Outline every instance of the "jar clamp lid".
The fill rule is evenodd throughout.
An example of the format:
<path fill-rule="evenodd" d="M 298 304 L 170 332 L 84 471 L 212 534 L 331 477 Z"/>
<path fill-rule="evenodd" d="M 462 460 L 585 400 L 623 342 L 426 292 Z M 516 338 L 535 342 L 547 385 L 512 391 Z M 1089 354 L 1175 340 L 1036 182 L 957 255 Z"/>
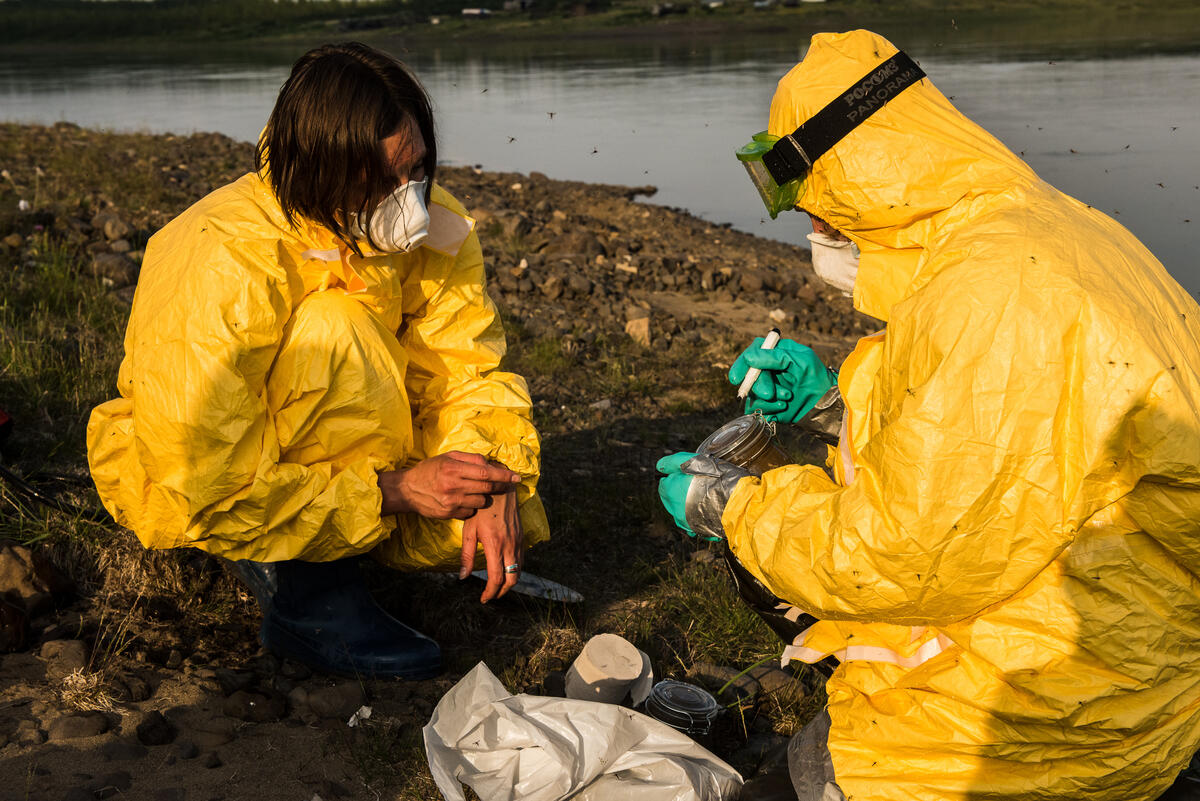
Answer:
<path fill-rule="evenodd" d="M 697 451 L 744 467 L 753 463 L 765 451 L 771 447 L 775 432 L 775 423 L 767 421 L 757 410 L 755 413 L 738 417 L 722 426 L 706 438 L 699 446 Z"/>
<path fill-rule="evenodd" d="M 704 735 L 708 733 L 719 711 L 718 703 L 712 695 L 703 689 L 694 685 L 673 680 L 663 680 L 654 685 L 645 705 L 645 710 L 648 715 L 674 728 L 690 735 Z"/>

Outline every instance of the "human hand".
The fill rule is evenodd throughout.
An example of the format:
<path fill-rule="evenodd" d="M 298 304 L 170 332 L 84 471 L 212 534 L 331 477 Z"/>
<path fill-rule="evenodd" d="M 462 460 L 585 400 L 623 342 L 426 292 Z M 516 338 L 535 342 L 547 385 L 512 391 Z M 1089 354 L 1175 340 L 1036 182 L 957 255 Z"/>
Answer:
<path fill-rule="evenodd" d="M 680 452 L 661 458 L 656 465 L 656 469 L 665 476 L 659 482 L 658 492 L 660 500 L 679 528 L 691 537 L 696 536 L 686 521 L 685 504 L 693 477 L 682 472 L 681 465 L 697 454 L 690 452 Z"/>
<path fill-rule="evenodd" d="M 490 503 L 467 520 L 463 527 L 460 579 L 464 579 L 472 572 L 478 544 L 482 545 L 486 561 L 487 582 L 479 601 L 484 603 L 504 595 L 518 581 L 523 563 L 524 536 L 519 514 L 519 506 L 514 488 L 508 492 L 489 497 Z M 515 564 L 516 570 L 508 569 Z"/>
<path fill-rule="evenodd" d="M 762 371 L 752 386 L 745 404 L 745 414 L 760 410 L 767 419 L 791 424 L 803 417 L 834 384 L 834 377 L 811 348 L 788 339 L 783 339 L 771 350 L 761 349 L 764 339 L 760 337 L 740 355 L 729 370 L 729 381 L 735 385 L 741 384 L 751 366 Z"/>
<path fill-rule="evenodd" d="M 383 515 L 411 512 L 433 519 L 466 519 L 487 505 L 494 495 L 510 492 L 521 479 L 520 475 L 506 468 L 492 464 L 482 455 L 452 451 L 423 460 L 406 470 L 380 472 L 379 484 L 383 499 L 381 510 Z"/>

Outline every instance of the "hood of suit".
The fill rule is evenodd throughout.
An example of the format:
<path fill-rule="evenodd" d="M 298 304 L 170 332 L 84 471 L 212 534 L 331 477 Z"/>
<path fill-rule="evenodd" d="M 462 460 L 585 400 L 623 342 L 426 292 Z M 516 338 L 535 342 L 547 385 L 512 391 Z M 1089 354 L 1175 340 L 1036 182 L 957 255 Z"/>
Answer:
<path fill-rule="evenodd" d="M 913 294 L 932 278 L 938 262 L 928 255 L 946 233 L 965 225 L 992 205 L 992 200 L 1017 186 L 1041 183 L 1030 168 L 998 140 L 962 114 L 926 78 L 904 90 L 815 161 L 796 205 L 826 221 L 860 246 L 861 258 L 854 296 L 856 309 L 886 322 L 894 305 Z M 780 80 L 771 104 L 768 132 L 781 137 L 791 133 L 854 83 L 899 51 L 889 41 L 871 31 L 859 30 L 842 33 L 813 35 L 806 57 Z"/>

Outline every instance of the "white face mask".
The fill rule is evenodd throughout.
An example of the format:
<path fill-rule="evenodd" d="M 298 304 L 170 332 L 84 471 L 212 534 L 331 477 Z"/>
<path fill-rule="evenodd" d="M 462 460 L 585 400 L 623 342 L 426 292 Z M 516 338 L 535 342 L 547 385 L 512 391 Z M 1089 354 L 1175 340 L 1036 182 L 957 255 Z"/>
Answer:
<path fill-rule="evenodd" d="M 820 233 L 811 233 L 806 236 L 811 245 L 813 267 L 818 276 L 827 284 L 848 296 L 852 295 L 858 269 L 860 252 L 857 245 L 847 240 L 839 239 Z"/>
<path fill-rule="evenodd" d="M 408 252 L 418 246 L 428 235 L 430 217 L 425 204 L 426 179 L 419 181 L 410 181 L 402 185 L 380 202 L 371 216 L 370 227 L 370 239 L 385 252 Z M 352 233 L 362 238 L 368 238 L 357 219 L 352 224 Z"/>

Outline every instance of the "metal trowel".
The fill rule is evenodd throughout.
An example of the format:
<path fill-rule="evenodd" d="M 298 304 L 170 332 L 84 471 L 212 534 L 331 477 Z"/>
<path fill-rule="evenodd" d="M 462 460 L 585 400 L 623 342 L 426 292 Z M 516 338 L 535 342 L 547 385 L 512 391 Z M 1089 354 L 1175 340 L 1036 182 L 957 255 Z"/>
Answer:
<path fill-rule="evenodd" d="M 542 578 L 527 572 L 522 572 L 510 591 L 542 599 L 565 603 L 579 603 L 584 600 L 583 596 L 575 590 L 550 580 Z M 470 575 L 486 581 L 488 577 L 487 570 L 476 570 Z"/>

